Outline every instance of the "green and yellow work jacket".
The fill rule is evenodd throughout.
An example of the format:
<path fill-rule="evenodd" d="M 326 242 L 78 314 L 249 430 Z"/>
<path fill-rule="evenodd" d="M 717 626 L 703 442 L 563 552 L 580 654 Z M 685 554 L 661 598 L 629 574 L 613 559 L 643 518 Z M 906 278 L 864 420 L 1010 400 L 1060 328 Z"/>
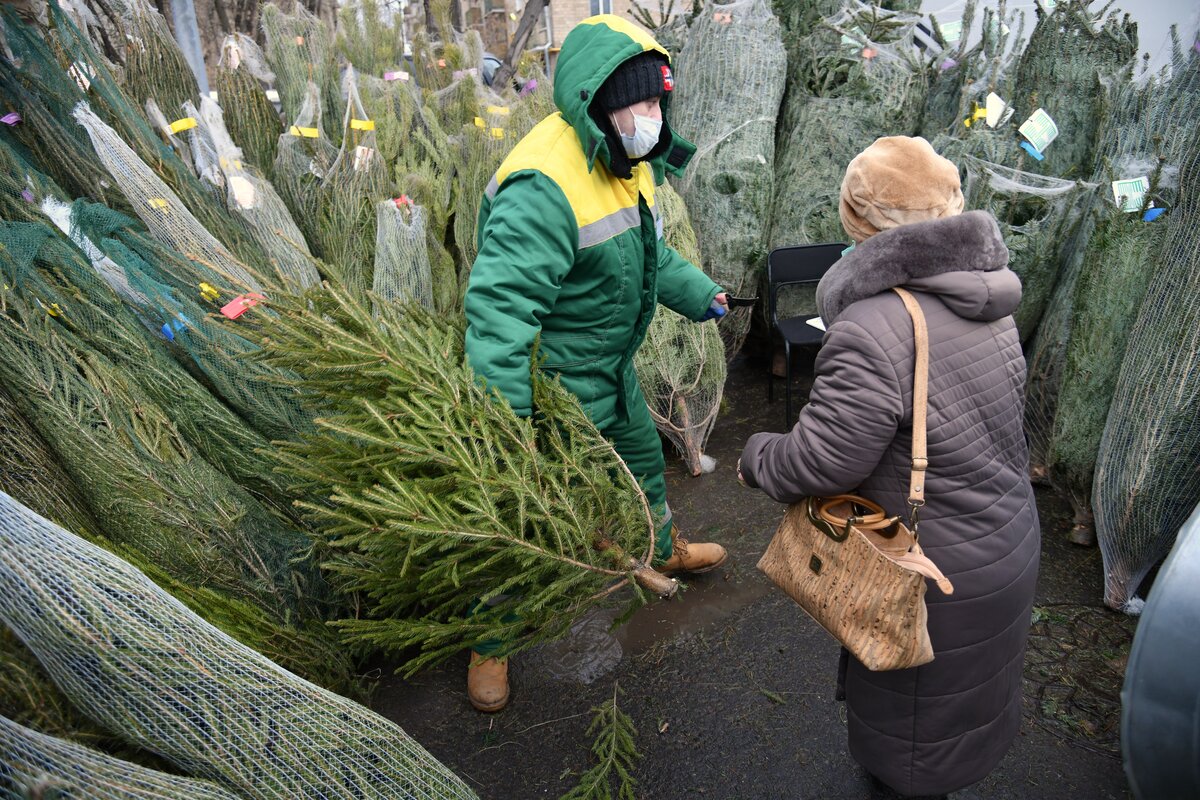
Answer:
<path fill-rule="evenodd" d="M 594 422 L 602 429 L 643 399 L 632 362 L 660 302 L 689 319 L 700 321 L 721 288 L 666 244 L 654 191 L 668 172 L 681 173 L 696 147 L 671 131 L 667 117 L 669 94 L 663 97 L 664 126 L 658 156 L 635 164 L 630 180 L 619 179 L 609 169 L 609 144 L 587 110 L 597 91 L 620 63 L 647 50 L 669 54 L 643 30 L 615 15 L 603 15 L 586 19 L 567 36 L 556 67 L 554 97 L 559 112 L 547 117 L 517 144 L 488 185 L 479 214 L 478 249 L 465 296 L 467 358 L 474 371 L 504 396 L 519 415 L 531 414 L 531 356 L 542 358 L 541 369 L 560 376 L 564 386 L 581 400 Z"/>

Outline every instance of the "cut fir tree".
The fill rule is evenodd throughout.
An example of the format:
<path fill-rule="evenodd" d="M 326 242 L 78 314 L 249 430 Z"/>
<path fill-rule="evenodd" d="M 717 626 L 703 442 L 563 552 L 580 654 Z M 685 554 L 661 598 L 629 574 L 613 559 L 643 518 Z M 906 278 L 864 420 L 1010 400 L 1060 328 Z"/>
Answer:
<path fill-rule="evenodd" d="M 273 301 L 276 319 L 268 325 L 262 356 L 276 366 L 294 370 L 316 410 L 318 432 L 282 445 L 283 470 L 310 499 L 302 505 L 323 535 L 315 550 L 335 585 L 358 600 L 360 616 L 336 622 L 353 647 L 400 656 L 405 675 L 486 641 L 502 641 L 501 657 L 564 634 L 585 611 L 611 599 L 622 586 L 632 585 L 631 607 L 647 601 L 647 592 L 670 597 L 678 584 L 651 569 L 654 527 L 646 498 L 610 444 L 598 432 L 575 397 L 558 383 L 534 371 L 531 381 L 536 412 L 532 419 L 518 417 L 501 397 L 480 384 L 464 359 L 464 320 L 436 316 L 415 305 L 371 304 L 334 287 Z"/>

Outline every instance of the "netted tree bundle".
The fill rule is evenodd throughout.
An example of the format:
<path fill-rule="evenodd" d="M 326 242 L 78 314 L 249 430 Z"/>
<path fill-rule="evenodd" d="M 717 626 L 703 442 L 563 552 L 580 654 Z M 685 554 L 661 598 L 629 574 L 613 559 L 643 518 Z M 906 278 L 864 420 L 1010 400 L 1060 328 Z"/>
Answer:
<path fill-rule="evenodd" d="M 321 413 L 319 433 L 283 447 L 283 468 L 314 501 L 304 504 L 326 539 L 320 559 L 339 588 L 361 598 L 361 615 L 336 623 L 353 648 L 401 655 L 405 674 L 483 642 L 497 639 L 510 654 L 567 632 L 575 620 L 634 578 L 662 593 L 674 592 L 674 584 L 649 568 L 654 526 L 646 499 L 608 441 L 601 437 L 575 397 L 541 373 L 532 376 L 533 400 L 540 412 L 535 419 L 521 418 L 480 384 L 463 357 L 464 319 L 433 316 L 418 305 L 379 304 L 374 310 L 336 287 L 287 302 L 265 348 L 269 359 L 296 372 Z M 629 600 L 635 605 L 646 599 L 639 589 Z"/>
<path fill-rule="evenodd" d="M 989 211 L 997 219 L 1010 254 L 1009 266 L 1016 272 L 1022 283 L 1022 300 L 1014 316 L 1022 340 L 1027 341 L 1033 334 L 1047 309 L 1053 306 L 1051 299 L 1068 255 L 1067 246 L 1073 241 L 1085 208 L 1096 188 L 1095 184 L 1064 180 L 1016 170 L 969 156 L 955 159 L 966 176 L 963 186 L 966 209 Z"/>
<path fill-rule="evenodd" d="M 261 278 L 257 276 L 206 229 L 174 192 L 154 174 L 130 147 L 83 102 L 74 111 L 74 118 L 87 132 L 92 141 L 96 154 L 132 204 L 135 212 L 155 237 L 166 245 L 190 257 L 207 263 L 228 283 L 246 289 L 262 289 Z"/>
<path fill-rule="evenodd" d="M 246 161 L 253 165 L 268 179 L 272 178 L 282 124 L 278 113 L 264 91 L 263 85 L 274 82 L 274 73 L 270 72 L 263 54 L 254 41 L 242 33 L 227 37 L 222 46 L 220 62 L 216 69 L 213 82 L 229 133 L 236 145 L 243 151 Z"/>
<path fill-rule="evenodd" d="M 338 155 L 338 150 L 327 138 L 321 124 L 322 114 L 318 86 L 310 81 L 300 113 L 293 118 L 283 134 L 278 137 L 277 156 L 273 167 L 274 185 L 279 195 L 284 201 L 310 246 L 317 247 L 321 233 L 320 218 L 320 186 Z"/>
<path fill-rule="evenodd" d="M 35 798 L 56 797 L 77 797 L 98 800 L 159 800 L 172 797 L 185 797 L 197 800 L 237 800 L 235 795 L 211 782 L 185 778 L 133 764 L 73 742 L 40 733 L 0 716 L 0 760 L 5 765 L 0 777 L 0 788 L 7 796 Z"/>
<path fill-rule="evenodd" d="M 359 0 L 354 3 L 345 5 L 338 13 L 337 51 L 359 71 L 368 75 L 380 76 L 383 72 L 400 68 L 404 61 L 404 35 L 398 14 L 388 5 L 382 5 L 376 0 Z"/>
<path fill-rule="evenodd" d="M 360 98 L 354 70 L 350 67 L 346 76 L 346 111 L 343 123 L 341 148 L 320 184 L 318 231 L 310 242 L 328 270 L 346 287 L 363 295 L 371 289 L 375 258 L 376 204 L 392 196 L 389 170 L 378 152 L 373 121 L 369 117 Z"/>
<path fill-rule="evenodd" d="M 393 198 L 377 204 L 375 257 L 372 293 L 386 302 L 418 303 L 429 309 L 434 310 L 432 273 L 428 253 L 427 213 L 425 208 Z"/>
<path fill-rule="evenodd" d="M 690 29 L 688 41 L 678 56 L 676 97 L 671 98 L 670 124 L 698 148 L 683 178 L 675 184 L 687 204 L 707 260 L 706 271 L 724 289 L 736 295 L 754 295 L 765 263 L 765 240 L 774 192 L 776 118 L 783 93 L 787 63 L 780 28 L 767 0 L 738 0 L 729 4 L 709 1 Z M 719 324 L 728 359 L 737 354 L 749 328 L 750 310 L 733 310 Z"/>
<path fill-rule="evenodd" d="M 308 98 L 308 84 L 317 85 L 321 106 L 316 125 L 335 145 L 340 143 L 341 132 L 339 125 L 343 109 L 339 87 L 339 78 L 333 45 L 332 30 L 297 1 L 293 14 L 284 13 L 274 2 L 262 8 L 262 28 L 266 39 L 265 54 L 275 77 L 275 83 L 285 119 L 294 120 L 301 116 Z"/>
<path fill-rule="evenodd" d="M 234 143 L 226 128 L 222 109 L 210 99 L 203 98 L 198 115 L 201 121 L 199 127 L 213 143 L 217 162 L 226 191 L 228 207 L 244 221 L 247 228 L 260 245 L 270 261 L 275 279 L 293 287 L 306 287 L 317 284 L 320 279 L 317 263 L 311 253 L 302 233 L 273 186 L 251 165 L 242 161 L 243 153 Z"/>
<path fill-rule="evenodd" d="M 716 324 L 698 324 L 664 307 L 659 307 L 634 360 L 635 368 L 653 419 L 659 431 L 674 445 L 693 475 L 711 471 L 715 464 L 703 451 L 719 411 L 727 373 L 724 346 Z M 656 201 L 663 219 L 665 241 L 685 258 L 696 265 L 703 263 L 696 237 L 683 200 L 667 183 L 656 189 Z"/>
<path fill-rule="evenodd" d="M 0 617 L 13 628 L 75 705 L 131 742 L 161 755 L 190 776 L 208 779 L 244 798 L 344 797 L 349 798 L 474 798 L 472 791 L 394 724 L 353 702 L 303 681 L 199 618 L 130 564 L 52 524 L 0 493 Z"/>
<path fill-rule="evenodd" d="M 147 0 L 118 0 L 115 4 L 120 10 L 119 14 L 126 35 L 123 84 L 134 100 L 141 104 L 153 97 L 163 109 L 177 113 L 184 102 L 196 102 L 200 94 L 195 76 L 170 31 L 165 20 Z"/>
<path fill-rule="evenodd" d="M 1040 162 L 1030 157 L 1015 166 L 1042 174 L 1073 178 L 1089 178 L 1095 158 L 1096 137 L 1101 123 L 1103 103 L 1102 82 L 1125 71 L 1132 63 L 1137 51 L 1137 27 L 1128 14 L 1119 19 L 1117 11 L 1102 19 L 1111 2 L 1095 14 L 1089 10 L 1095 0 L 1063 0 L 1048 13 L 1037 7 L 1038 21 L 1016 67 L 1013 98 L 1006 98 L 1015 108 L 1014 124 L 1018 125 L 1039 107 L 1044 109 L 1056 123 L 1059 132 Z"/>
<path fill-rule="evenodd" d="M 1104 187 L 1121 178 L 1148 177 L 1146 198 L 1127 209 L 1113 199 L 1100 203 L 1100 217 L 1087 245 L 1073 300 L 1072 319 L 1048 460 L 1051 482 L 1069 497 L 1075 512 L 1075 540 L 1088 542 L 1093 536 L 1092 488 L 1097 454 L 1130 333 L 1146 291 L 1164 259 L 1164 225 L 1143 220 L 1149 202 L 1170 209 L 1179 204 L 1178 168 L 1196 155 L 1186 152 L 1191 127 L 1200 116 L 1200 59 L 1176 57 L 1174 78 L 1167 84 L 1155 79 L 1141 85 L 1122 80 L 1110 87 L 1105 126 L 1096 178 Z"/>
<path fill-rule="evenodd" d="M 1200 242 L 1195 233 L 1200 221 L 1200 128 L 1188 125 L 1180 174 L 1179 203 L 1169 211 L 1158 270 L 1150 284 L 1129 338 L 1099 451 L 1094 486 L 1096 529 L 1105 564 L 1105 603 L 1114 608 L 1126 607 L 1148 570 L 1168 552 L 1182 523 L 1200 498 L 1200 428 L 1195 421 L 1200 418 L 1200 309 L 1195 300 L 1200 289 Z"/>

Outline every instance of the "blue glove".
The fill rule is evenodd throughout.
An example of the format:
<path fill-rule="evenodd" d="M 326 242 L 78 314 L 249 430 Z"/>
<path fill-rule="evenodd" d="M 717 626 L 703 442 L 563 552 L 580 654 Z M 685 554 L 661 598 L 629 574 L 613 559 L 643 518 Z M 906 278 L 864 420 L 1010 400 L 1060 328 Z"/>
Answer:
<path fill-rule="evenodd" d="M 727 306 L 715 298 L 701 320 L 705 321 L 722 317 L 727 313 Z M 723 297 L 723 293 L 719 293 L 717 297 Z"/>

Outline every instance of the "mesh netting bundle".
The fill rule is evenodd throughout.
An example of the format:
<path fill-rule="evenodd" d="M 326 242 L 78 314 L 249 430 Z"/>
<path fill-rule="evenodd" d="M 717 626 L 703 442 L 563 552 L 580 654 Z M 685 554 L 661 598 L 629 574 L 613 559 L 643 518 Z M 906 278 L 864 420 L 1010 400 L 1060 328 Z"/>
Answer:
<path fill-rule="evenodd" d="M 430 309 L 434 309 L 432 277 L 427 244 L 427 213 L 424 207 L 412 205 L 399 199 L 381 201 L 377 207 L 375 258 L 372 291 L 375 296 L 387 302 L 416 302 Z"/>
<path fill-rule="evenodd" d="M 1168 214 L 1159 263 L 1128 339 L 1098 455 L 1093 489 L 1096 530 L 1104 557 L 1106 579 L 1105 602 L 1116 609 L 1125 606 L 1151 567 L 1169 551 L 1177 532 L 1200 497 L 1200 427 L 1195 423 L 1200 417 L 1200 306 L 1194 301 L 1200 293 L 1200 241 L 1195 234 L 1200 221 L 1200 127 L 1180 116 L 1182 125 L 1179 202 Z M 1190 90 L 1195 92 L 1194 55 Z"/>
<path fill-rule="evenodd" d="M 50 675 L 79 708 L 136 744 L 161 755 L 191 776 L 210 779 L 242 797 L 291 799 L 310 796 L 442 799 L 475 797 L 474 793 L 394 724 L 357 704 L 301 680 L 203 621 L 126 562 L 68 533 L 0 493 L 0 616 L 35 653 Z"/>
<path fill-rule="evenodd" d="M 1093 538 L 1092 487 L 1097 453 L 1130 333 L 1148 286 L 1164 260 L 1164 223 L 1143 220 L 1148 201 L 1169 209 L 1179 204 L 1178 175 L 1180 166 L 1195 156 L 1186 152 L 1188 130 L 1200 116 L 1200 59 L 1193 58 L 1190 66 L 1177 57 L 1175 76 L 1167 85 L 1155 79 L 1141 86 L 1127 80 L 1115 82 L 1110 91 L 1097 178 L 1106 188 L 1114 179 L 1146 177 L 1148 186 L 1145 201 L 1133 200 L 1128 207 L 1107 198 L 1100 204 L 1099 218 L 1089 239 L 1072 302 L 1072 319 L 1048 458 L 1051 482 L 1068 496 L 1075 510 L 1074 541 L 1088 542 Z"/>
<path fill-rule="evenodd" d="M 321 281 L 317 265 L 299 228 L 272 184 L 265 179 L 251 166 L 242 162 L 243 153 L 233 142 L 226 128 L 221 108 L 207 97 L 201 100 L 200 128 L 213 143 L 216 158 L 227 192 L 227 204 L 232 211 L 244 220 L 247 228 L 267 255 L 275 275 L 288 286 L 308 287 Z"/>
<path fill-rule="evenodd" d="M 926 87 L 923 67 L 913 54 L 912 35 L 919 18 L 851 1 L 842 11 L 818 21 L 807 21 L 808 33 L 789 44 L 789 80 L 778 128 L 775 191 L 768 248 L 847 240 L 838 213 L 838 200 L 844 171 L 851 160 L 880 136 L 912 134 L 918 123 Z M 816 313 L 814 290 L 797 287 L 780 291 L 778 309 L 782 317 Z"/>
<path fill-rule="evenodd" d="M 237 800 L 235 795 L 211 782 L 185 778 L 140 766 L 72 742 L 39 733 L 0 716 L 0 761 L 5 765 L 0 774 L 0 790 L 6 790 L 14 797 L 44 798 L 77 797 L 93 800 L 162 800 L 173 797 L 194 800 Z"/>
<path fill-rule="evenodd" d="M 1039 162 L 1030 156 L 1014 166 L 1043 174 L 1074 178 L 1090 176 L 1094 161 L 1096 138 L 1102 117 L 1103 94 L 1101 82 L 1123 72 L 1133 62 L 1137 48 L 1136 25 L 1127 13 L 1121 20 L 1114 11 L 1101 25 L 1101 17 L 1112 4 L 1105 5 L 1097 15 L 1088 10 L 1095 0 L 1062 0 L 1048 14 L 1038 5 L 1038 22 L 1016 67 L 1013 98 L 1008 98 L 1015 110 L 1012 124 L 1019 125 L 1040 107 L 1054 120 L 1059 132 Z"/>
<path fill-rule="evenodd" d="M 171 248 L 206 263 L 229 283 L 244 288 L 259 290 L 262 282 L 199 222 L 183 203 L 109 126 L 104 123 L 84 102 L 74 110 L 74 117 L 91 138 L 96 154 L 132 204 L 135 211 L 155 237 Z"/>
<path fill-rule="evenodd" d="M 776 118 L 784 89 L 786 61 L 780 26 L 766 0 L 742 0 L 720 4 L 709 1 L 690 29 L 688 40 L 678 57 L 676 97 L 671 98 L 671 125 L 699 148 L 677 188 L 686 201 L 707 260 L 706 271 L 724 289 L 735 295 L 754 296 L 765 260 L 763 246 L 774 190 Z M 723 317 L 719 325 L 729 359 L 737 354 L 749 328 L 750 310 L 735 310 Z"/>
<path fill-rule="evenodd" d="M 119 15 L 127 37 L 122 84 L 139 104 L 144 104 L 147 99 L 154 98 L 163 108 L 176 113 L 185 102 L 194 102 L 200 96 L 195 76 L 170 31 L 165 20 L 147 0 L 120 0 L 115 4 L 121 9 Z"/>
<path fill-rule="evenodd" d="M 385 71 L 399 68 L 404 62 L 404 33 L 400 25 L 399 15 L 388 4 L 382 5 L 375 0 L 359 0 L 343 7 L 338 14 L 337 51 L 360 72 L 370 75 L 380 75 Z"/>
<path fill-rule="evenodd" d="M 332 33 L 328 26 L 308 11 L 301 3 L 296 2 L 294 14 L 287 14 L 272 2 L 262 8 L 262 28 L 266 39 L 265 54 L 275 77 L 275 83 L 285 119 L 295 120 L 301 117 L 308 98 L 308 84 L 317 85 L 321 107 L 315 123 L 322 133 L 336 144 L 340 142 L 339 122 L 343 109 L 339 89 L 338 73 L 334 55 Z"/>
<path fill-rule="evenodd" d="M 675 446 L 694 476 L 711 471 L 713 463 L 702 451 L 719 412 L 727 373 L 724 346 L 716 325 L 695 323 L 664 307 L 659 307 L 633 363 L 657 429 Z M 663 219 L 666 242 L 691 263 L 702 265 L 697 238 L 689 220 L 683 200 L 667 183 L 656 189 L 656 201 Z"/>
<path fill-rule="evenodd" d="M 1020 171 L 968 156 L 962 156 L 956 161 L 967 176 L 963 186 L 966 210 L 988 210 L 998 222 L 1010 254 L 1009 265 L 1022 281 L 1022 300 L 1014 316 L 1022 340 L 1029 340 L 1047 309 L 1054 307 L 1051 298 L 1061 273 L 1068 246 L 1078 228 L 1084 208 L 1096 185 L 1063 180 Z"/>
<path fill-rule="evenodd" d="M 375 221 L 377 204 L 391 196 L 389 171 L 377 149 L 374 121 L 369 118 L 360 98 L 354 69 L 350 67 L 346 74 L 346 112 L 343 124 L 341 148 L 320 184 L 318 232 L 310 242 L 330 272 L 337 275 L 342 284 L 352 291 L 365 294 L 372 286 L 376 229 Z"/>
<path fill-rule="evenodd" d="M 321 126 L 321 105 L 318 86 L 310 82 L 299 114 L 291 119 L 291 123 L 282 135 L 278 136 L 277 155 L 273 168 L 274 184 L 279 196 L 283 199 L 309 245 L 316 248 L 322 231 L 318 223 L 320 212 L 320 186 L 338 155 L 338 150 L 327 138 Z"/>
<path fill-rule="evenodd" d="M 266 177 L 272 177 L 282 126 L 279 115 L 263 89 L 263 84 L 274 82 L 274 75 L 267 67 L 264 55 L 253 40 L 242 34 L 227 37 L 222 46 L 220 63 L 216 69 L 213 84 L 231 138 L 243 152 L 247 161 L 252 164 Z"/>

